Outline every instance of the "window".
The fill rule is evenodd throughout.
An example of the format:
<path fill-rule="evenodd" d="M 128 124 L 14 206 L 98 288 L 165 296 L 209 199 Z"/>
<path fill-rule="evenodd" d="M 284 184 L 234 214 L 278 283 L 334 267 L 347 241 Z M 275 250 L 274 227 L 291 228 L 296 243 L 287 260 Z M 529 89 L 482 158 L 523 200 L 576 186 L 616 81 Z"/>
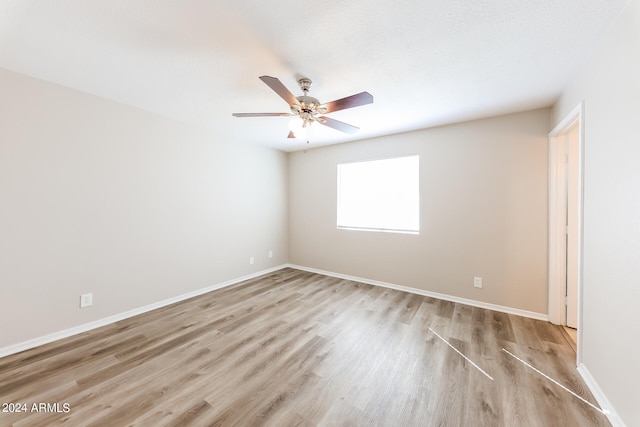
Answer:
<path fill-rule="evenodd" d="M 418 234 L 419 230 L 419 155 L 412 155 L 395 158 L 339 164 L 337 170 L 338 193 L 337 206 L 337 228 L 412 233 Z"/>

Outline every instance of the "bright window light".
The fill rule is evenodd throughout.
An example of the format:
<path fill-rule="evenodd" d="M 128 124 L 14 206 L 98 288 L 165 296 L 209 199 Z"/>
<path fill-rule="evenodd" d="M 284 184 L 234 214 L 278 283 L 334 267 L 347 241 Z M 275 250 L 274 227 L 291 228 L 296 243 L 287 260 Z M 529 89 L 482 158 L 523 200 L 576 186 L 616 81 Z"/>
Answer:
<path fill-rule="evenodd" d="M 339 164 L 337 170 L 338 191 L 337 210 L 337 228 L 410 233 L 419 233 L 419 155 L 412 155 L 395 158 Z"/>

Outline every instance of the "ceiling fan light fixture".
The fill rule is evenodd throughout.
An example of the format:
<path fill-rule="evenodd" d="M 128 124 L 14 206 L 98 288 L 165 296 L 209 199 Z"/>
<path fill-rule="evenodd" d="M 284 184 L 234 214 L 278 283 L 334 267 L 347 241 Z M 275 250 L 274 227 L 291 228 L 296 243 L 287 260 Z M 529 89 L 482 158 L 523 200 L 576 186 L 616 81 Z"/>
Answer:
<path fill-rule="evenodd" d="M 296 138 L 303 139 L 307 138 L 309 128 L 308 123 L 304 121 L 301 117 L 294 117 L 289 123 L 289 128 Z"/>

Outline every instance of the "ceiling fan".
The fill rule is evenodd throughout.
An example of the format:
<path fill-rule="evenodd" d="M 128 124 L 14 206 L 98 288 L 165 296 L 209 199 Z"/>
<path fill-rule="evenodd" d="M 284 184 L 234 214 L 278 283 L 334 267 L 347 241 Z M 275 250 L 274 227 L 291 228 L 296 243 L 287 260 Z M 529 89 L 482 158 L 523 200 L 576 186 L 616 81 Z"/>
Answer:
<path fill-rule="evenodd" d="M 295 97 L 276 77 L 261 76 L 260 79 L 290 105 L 291 113 L 232 113 L 236 117 L 259 117 L 280 116 L 293 117 L 288 138 L 302 138 L 311 124 L 315 122 L 346 133 L 355 133 L 359 128 L 343 122 L 324 116 L 324 114 L 368 104 L 373 103 L 373 96 L 367 92 L 363 92 L 322 104 L 315 98 L 307 95 L 312 82 L 309 78 L 298 78 L 298 84 L 304 95 Z"/>

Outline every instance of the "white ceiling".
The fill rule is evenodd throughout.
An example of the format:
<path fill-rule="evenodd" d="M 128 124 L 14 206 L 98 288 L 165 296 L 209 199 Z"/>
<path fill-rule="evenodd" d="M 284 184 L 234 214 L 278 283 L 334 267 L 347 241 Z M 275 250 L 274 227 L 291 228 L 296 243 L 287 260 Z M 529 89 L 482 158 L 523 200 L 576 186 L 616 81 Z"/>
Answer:
<path fill-rule="evenodd" d="M 288 112 L 288 105 L 257 78 L 262 75 L 276 76 L 296 95 L 301 95 L 295 77 L 302 74 L 314 80 L 309 94 L 326 102 L 366 90 L 374 96 L 374 104 L 332 113 L 331 117 L 362 128 L 352 136 L 316 124 L 310 145 L 331 144 L 551 105 L 628 0 L 411 0 L 396 2 L 381 0 L 330 1 L 326 0 L 217 0 L 0 0 L 0 67 L 12 70 L 214 130 L 217 137 L 239 139 L 291 151 L 304 148 L 304 141 L 287 139 L 288 118 L 234 118 L 232 112 Z"/>

